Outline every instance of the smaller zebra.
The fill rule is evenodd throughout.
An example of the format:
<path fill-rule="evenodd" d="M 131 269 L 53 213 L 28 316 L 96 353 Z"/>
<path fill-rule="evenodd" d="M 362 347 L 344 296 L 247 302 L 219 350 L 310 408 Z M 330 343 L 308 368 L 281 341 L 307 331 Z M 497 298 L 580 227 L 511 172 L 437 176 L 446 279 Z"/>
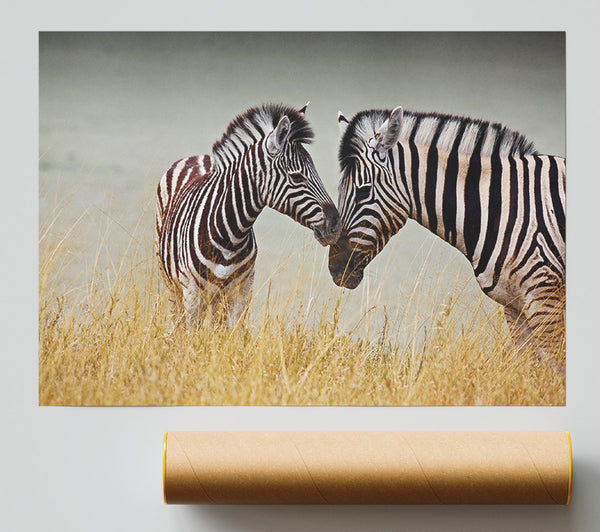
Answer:
<path fill-rule="evenodd" d="M 325 246 L 337 241 L 341 227 L 338 212 L 324 186 L 304 145 L 312 140 L 313 133 L 305 117 L 306 105 L 300 111 L 281 104 L 267 104 L 249 109 L 233 120 L 220 140 L 213 145 L 212 155 L 194 156 L 174 162 L 158 183 L 155 234 L 155 245 L 163 278 L 171 293 L 171 310 L 175 318 L 183 317 L 188 328 L 196 325 L 207 310 L 231 327 L 236 324 L 250 301 L 257 253 L 253 224 L 264 207 L 271 207 L 312 230 L 317 241 Z"/>
<path fill-rule="evenodd" d="M 410 112 L 398 107 L 392 110 L 362 110 L 349 121 L 340 113 L 338 119 L 342 137 L 339 153 L 341 172 L 338 207 L 343 226 L 341 236 L 330 249 L 329 269 L 335 284 L 353 289 L 361 282 L 365 268 L 409 219 L 414 220 L 460 251 L 472 265 L 476 280 L 485 294 L 504 307 L 505 316 L 517 345 L 521 346 L 533 339 L 536 356 L 564 372 L 564 311 L 566 250 L 565 241 L 566 170 L 564 158 L 539 154 L 524 136 L 499 124 L 452 115 Z"/>

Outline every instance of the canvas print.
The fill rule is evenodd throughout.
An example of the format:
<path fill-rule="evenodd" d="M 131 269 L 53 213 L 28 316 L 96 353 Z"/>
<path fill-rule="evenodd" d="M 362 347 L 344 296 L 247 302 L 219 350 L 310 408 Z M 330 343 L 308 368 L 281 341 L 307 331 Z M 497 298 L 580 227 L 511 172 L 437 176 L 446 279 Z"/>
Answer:
<path fill-rule="evenodd" d="M 163 33 L 43 32 L 39 34 L 39 399 L 40 405 L 564 405 L 566 370 L 566 285 L 565 33 L 558 32 L 217 32 Z"/>

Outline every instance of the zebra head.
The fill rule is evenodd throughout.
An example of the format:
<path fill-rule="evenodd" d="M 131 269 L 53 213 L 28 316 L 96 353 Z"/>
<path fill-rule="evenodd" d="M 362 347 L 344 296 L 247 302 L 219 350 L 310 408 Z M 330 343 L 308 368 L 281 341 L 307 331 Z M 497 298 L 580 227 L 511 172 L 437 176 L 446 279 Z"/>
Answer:
<path fill-rule="evenodd" d="M 365 266 L 381 251 L 388 241 L 405 223 L 408 216 L 408 207 L 401 197 L 394 170 L 392 149 L 397 144 L 401 129 L 403 113 L 401 106 L 391 111 L 366 111 L 358 113 L 350 122 L 339 112 L 338 119 L 342 139 L 339 155 L 341 170 L 339 189 L 338 209 L 342 220 L 342 232 L 337 242 L 329 248 L 329 270 L 333 280 L 339 286 L 353 289 L 362 282 Z"/>
<path fill-rule="evenodd" d="M 312 158 L 304 146 L 312 137 L 312 133 L 304 117 L 307 104 L 299 111 L 284 109 L 285 113 L 279 118 L 275 127 L 266 137 L 263 145 L 265 158 L 266 172 L 262 194 L 266 205 L 290 217 L 304 226 L 312 230 L 317 241 L 324 246 L 332 244 L 338 239 L 341 229 L 340 217 L 332 200 L 326 191 L 314 165 Z"/>

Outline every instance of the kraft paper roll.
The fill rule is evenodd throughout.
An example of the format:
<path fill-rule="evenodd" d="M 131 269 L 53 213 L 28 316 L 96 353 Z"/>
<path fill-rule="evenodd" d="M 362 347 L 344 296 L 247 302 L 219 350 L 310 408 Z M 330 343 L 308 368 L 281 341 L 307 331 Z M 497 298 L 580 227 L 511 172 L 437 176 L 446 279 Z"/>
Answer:
<path fill-rule="evenodd" d="M 164 437 L 163 474 L 165 503 L 194 504 L 568 504 L 570 500 L 572 469 L 570 437 L 567 432 L 167 432 Z"/>

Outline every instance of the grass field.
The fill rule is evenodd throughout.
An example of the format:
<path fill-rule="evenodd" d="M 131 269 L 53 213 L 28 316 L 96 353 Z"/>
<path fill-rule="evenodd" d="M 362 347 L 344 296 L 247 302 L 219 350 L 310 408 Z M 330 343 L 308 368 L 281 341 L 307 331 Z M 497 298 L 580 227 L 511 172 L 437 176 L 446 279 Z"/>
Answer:
<path fill-rule="evenodd" d="M 166 292 L 160 280 L 151 242 L 132 236 L 130 247 L 122 258 L 101 261 L 101 250 L 111 246 L 109 231 L 99 233 L 97 257 L 81 280 L 73 278 L 71 286 L 64 286 L 64 272 L 78 252 L 71 241 L 72 228 L 57 234 L 51 224 L 40 231 L 39 322 L 39 403 L 47 405 L 565 405 L 565 379 L 550 368 L 537 364 L 528 352 L 514 352 L 500 307 L 491 312 L 483 310 L 484 295 L 468 303 L 468 318 L 458 285 L 433 306 L 418 282 L 404 290 L 405 301 L 392 312 L 378 305 L 377 290 L 350 328 L 346 317 L 347 292 L 333 287 L 308 301 L 302 294 L 305 278 L 284 287 L 276 273 L 255 290 L 256 294 L 245 320 L 232 330 L 215 328 L 207 322 L 192 334 L 172 331 Z"/>

